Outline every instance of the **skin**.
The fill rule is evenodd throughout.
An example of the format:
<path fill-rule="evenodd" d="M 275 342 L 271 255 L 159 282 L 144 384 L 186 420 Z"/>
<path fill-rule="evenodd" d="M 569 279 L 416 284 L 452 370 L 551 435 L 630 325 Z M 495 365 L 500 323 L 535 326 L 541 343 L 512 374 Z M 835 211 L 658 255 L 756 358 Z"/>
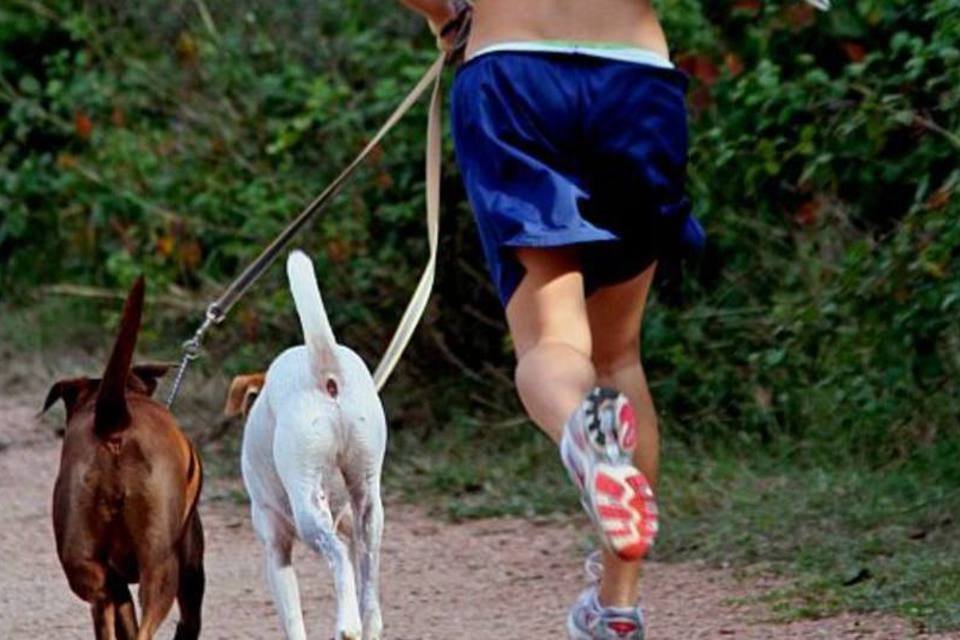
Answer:
<path fill-rule="evenodd" d="M 467 57 L 486 46 L 507 41 L 568 40 L 622 43 L 668 55 L 667 41 L 649 0 L 524 0 L 478 0 L 475 5 Z M 451 3 L 446 0 L 400 0 L 407 6 L 425 17 L 435 32 L 454 15 Z"/>
<path fill-rule="evenodd" d="M 602 289 L 586 299 L 577 253 L 568 249 L 518 249 L 516 255 L 527 272 L 505 311 L 517 354 L 516 383 L 518 392 L 530 418 L 558 445 L 565 423 L 591 388 L 598 385 L 616 388 L 628 396 L 637 411 L 638 441 L 634 462 L 656 488 L 659 466 L 659 442 L 658 421 L 640 359 L 640 327 L 655 265 L 629 281 Z M 466 57 L 485 47 L 499 42 L 553 40 L 619 43 L 653 51 L 666 57 L 669 53 L 663 30 L 648 0 L 477 0 Z M 637 601 L 640 562 L 623 562 L 606 551 L 599 598 L 604 606 L 631 606 Z M 448 0 L 401 0 L 406 6 L 424 15 L 435 33 L 455 15 Z"/>
<path fill-rule="evenodd" d="M 517 356 L 515 380 L 519 395 L 530 418 L 559 446 L 565 423 L 593 386 L 613 387 L 627 395 L 636 410 L 638 438 L 633 462 L 646 476 L 656 490 L 659 462 L 659 441 L 658 422 L 640 359 L 640 327 L 646 301 L 655 270 L 655 265 L 629 281 L 599 290 L 589 298 L 584 297 L 583 281 L 576 252 L 564 249 L 517 249 L 517 257 L 526 270 L 526 275 L 508 304 L 506 313 Z M 603 558 L 604 570 L 598 598 L 603 606 L 632 606 L 638 599 L 641 562 L 625 562 L 605 551 Z"/>

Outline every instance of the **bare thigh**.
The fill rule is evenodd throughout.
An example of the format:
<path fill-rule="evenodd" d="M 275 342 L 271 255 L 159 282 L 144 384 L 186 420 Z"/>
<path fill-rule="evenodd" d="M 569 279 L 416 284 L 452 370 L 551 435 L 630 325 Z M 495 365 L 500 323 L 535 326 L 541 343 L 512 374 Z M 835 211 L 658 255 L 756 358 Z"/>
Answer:
<path fill-rule="evenodd" d="M 520 248 L 516 250 L 517 258 L 525 268 L 525 275 L 506 307 L 506 315 L 517 358 L 521 359 L 533 346 L 544 342 L 565 344 L 589 356 L 591 351 L 590 330 L 587 321 L 587 308 L 583 291 L 583 278 L 577 253 L 574 249 L 557 248 L 553 249 Z"/>

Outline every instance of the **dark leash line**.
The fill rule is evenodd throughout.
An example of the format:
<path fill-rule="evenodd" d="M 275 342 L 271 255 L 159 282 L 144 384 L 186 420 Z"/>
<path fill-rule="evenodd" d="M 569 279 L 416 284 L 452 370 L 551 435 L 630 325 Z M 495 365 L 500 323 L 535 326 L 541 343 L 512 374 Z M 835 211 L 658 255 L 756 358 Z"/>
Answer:
<path fill-rule="evenodd" d="M 444 59 L 440 58 L 427 72 L 392 114 L 378 133 L 348 166 L 263 250 L 207 309 L 204 320 L 191 338 L 183 343 L 181 359 L 166 402 L 168 408 L 172 406 L 180 392 L 185 375 L 190 363 L 201 355 L 203 338 L 210 328 L 223 322 L 231 309 L 247 291 L 263 274 L 308 222 L 325 209 L 347 181 L 371 153 L 380 140 L 413 105 L 433 80 L 438 78 Z"/>
<path fill-rule="evenodd" d="M 263 250 L 207 309 L 203 321 L 192 337 L 182 344 L 182 356 L 166 400 L 166 407 L 171 408 L 178 396 L 190 363 L 200 357 L 205 334 L 215 325 L 222 323 L 231 309 L 276 259 L 308 222 L 327 207 L 346 182 L 369 156 L 383 138 L 403 117 L 432 84 L 433 89 L 427 139 L 428 227 L 431 239 L 431 260 L 385 356 L 376 373 L 380 385 L 389 374 L 399 355 L 406 343 L 423 310 L 429 290 L 432 285 L 436 246 L 436 216 L 438 212 L 440 148 L 439 141 L 439 87 L 441 74 L 446 64 L 455 62 L 463 51 L 470 23 L 469 5 L 462 5 L 454 18 L 440 31 L 443 37 L 455 31 L 457 35 L 450 51 L 441 54 L 391 114 L 374 136 L 350 164 Z M 417 298 L 423 298 L 422 304 L 416 305 Z M 434 219 L 431 226 L 431 212 Z"/>

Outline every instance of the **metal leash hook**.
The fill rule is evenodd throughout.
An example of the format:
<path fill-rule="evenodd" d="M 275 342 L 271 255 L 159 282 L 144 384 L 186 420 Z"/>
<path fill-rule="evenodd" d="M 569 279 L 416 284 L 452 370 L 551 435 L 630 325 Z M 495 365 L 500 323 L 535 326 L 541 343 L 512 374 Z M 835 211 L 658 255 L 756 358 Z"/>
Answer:
<path fill-rule="evenodd" d="M 204 321 L 191 338 L 182 344 L 183 354 L 166 401 L 167 409 L 171 408 L 179 393 L 188 367 L 190 363 L 200 357 L 202 353 L 202 341 L 205 334 L 214 324 L 219 324 L 226 316 L 219 308 L 215 302 L 207 309 Z"/>

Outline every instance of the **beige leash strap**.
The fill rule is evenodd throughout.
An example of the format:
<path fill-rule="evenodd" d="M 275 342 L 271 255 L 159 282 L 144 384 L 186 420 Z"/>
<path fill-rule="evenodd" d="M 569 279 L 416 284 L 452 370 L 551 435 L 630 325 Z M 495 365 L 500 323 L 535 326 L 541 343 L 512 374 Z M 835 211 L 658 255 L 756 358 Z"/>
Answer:
<path fill-rule="evenodd" d="M 415 291 L 375 375 L 377 389 L 381 388 L 397 363 L 423 313 L 432 288 L 435 270 L 439 222 L 439 199 L 441 156 L 441 121 L 440 86 L 442 73 L 448 54 L 442 53 L 359 154 L 334 180 L 331 184 L 294 219 L 228 287 L 207 309 L 204 321 L 191 338 L 184 343 L 182 356 L 166 401 L 168 407 L 172 406 L 180 390 L 189 364 L 200 355 L 203 337 L 212 326 L 223 321 L 229 311 L 289 244 L 301 229 L 331 202 L 342 186 L 378 145 L 383 138 L 412 107 L 432 83 L 433 89 L 429 113 L 426 156 L 427 224 L 430 253 L 428 262 Z"/>
<path fill-rule="evenodd" d="M 445 55 L 441 55 L 426 76 L 433 77 L 433 87 L 429 109 L 425 155 L 426 185 L 426 223 L 429 247 L 428 260 L 413 295 L 383 356 L 373 375 L 378 392 L 383 387 L 398 362 L 425 310 L 434 284 L 438 246 L 442 152 L 442 109 L 441 78 Z"/>

